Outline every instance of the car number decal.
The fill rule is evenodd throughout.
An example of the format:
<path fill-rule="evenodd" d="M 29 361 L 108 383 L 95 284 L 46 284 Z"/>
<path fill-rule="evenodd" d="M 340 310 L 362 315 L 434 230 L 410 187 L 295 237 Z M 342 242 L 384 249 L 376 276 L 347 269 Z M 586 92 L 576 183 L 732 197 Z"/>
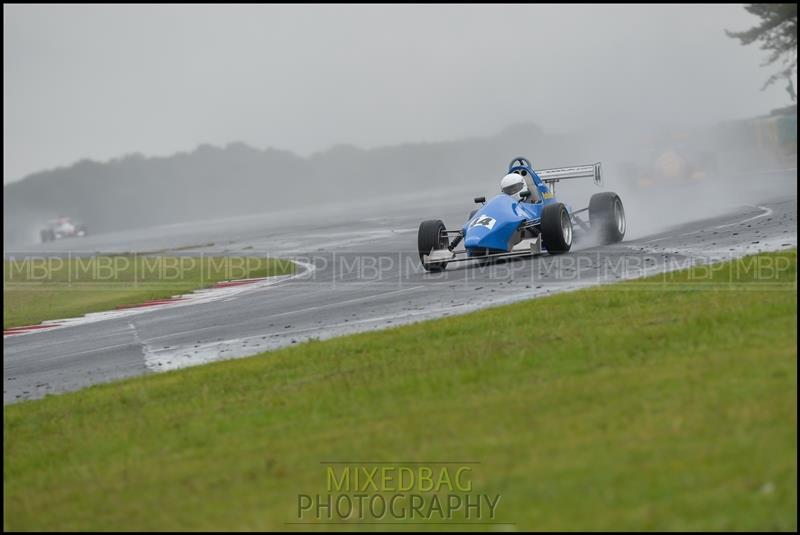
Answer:
<path fill-rule="evenodd" d="M 496 222 L 494 218 L 487 216 L 479 216 L 470 226 L 470 228 L 478 226 L 483 226 L 490 230 L 492 229 Z"/>

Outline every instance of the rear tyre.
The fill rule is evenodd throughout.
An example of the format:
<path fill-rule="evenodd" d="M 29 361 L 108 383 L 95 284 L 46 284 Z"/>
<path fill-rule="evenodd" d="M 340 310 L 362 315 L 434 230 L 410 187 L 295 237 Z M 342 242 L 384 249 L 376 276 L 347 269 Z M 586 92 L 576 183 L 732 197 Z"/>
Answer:
<path fill-rule="evenodd" d="M 612 192 L 604 192 L 593 195 L 590 200 L 589 207 L 589 215 L 590 225 L 592 233 L 601 244 L 610 244 L 619 242 L 623 239 L 626 229 L 626 222 L 624 208 L 618 195 Z"/>
<path fill-rule="evenodd" d="M 569 251 L 572 244 L 573 232 L 571 220 L 570 216 L 565 206 L 561 203 L 554 203 L 545 206 L 542 211 L 541 226 L 543 244 L 546 250 L 551 254 L 561 254 Z"/>
<path fill-rule="evenodd" d="M 424 256 L 430 254 L 433 249 L 443 249 L 449 247 L 449 238 L 445 231 L 445 224 L 440 220 L 429 220 L 421 222 L 418 232 L 418 249 L 421 262 Z M 428 271 L 437 272 L 445 269 L 447 262 L 441 262 L 426 265 L 423 261 L 423 267 Z"/>
<path fill-rule="evenodd" d="M 48 230 L 41 230 L 40 233 L 41 242 L 46 243 L 54 240 L 54 235 L 52 231 Z"/>

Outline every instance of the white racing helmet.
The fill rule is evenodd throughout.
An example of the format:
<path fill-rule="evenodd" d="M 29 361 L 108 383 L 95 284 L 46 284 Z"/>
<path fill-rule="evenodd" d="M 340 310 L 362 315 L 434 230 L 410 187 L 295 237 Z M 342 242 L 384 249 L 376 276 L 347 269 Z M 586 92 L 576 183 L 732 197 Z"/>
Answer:
<path fill-rule="evenodd" d="M 503 177 L 500 186 L 502 192 L 513 197 L 514 199 L 518 201 L 522 199 L 522 195 L 529 192 L 528 187 L 523 177 L 519 174 L 515 173 L 511 173 Z"/>

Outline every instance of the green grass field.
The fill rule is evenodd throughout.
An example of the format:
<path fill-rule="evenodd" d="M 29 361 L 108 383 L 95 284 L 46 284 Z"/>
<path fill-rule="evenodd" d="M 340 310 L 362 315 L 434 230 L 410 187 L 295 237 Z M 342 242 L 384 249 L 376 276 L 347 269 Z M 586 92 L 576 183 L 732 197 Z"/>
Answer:
<path fill-rule="evenodd" d="M 44 320 L 74 317 L 88 313 L 113 309 L 120 305 L 135 304 L 185 293 L 225 280 L 285 274 L 294 272 L 294 263 L 284 260 L 254 257 L 193 257 L 118 255 L 80 258 L 43 258 L 4 261 L 4 306 L 3 323 L 5 328 L 39 323 Z"/>
<path fill-rule="evenodd" d="M 262 355 L 109 384 L 4 408 L 4 528 L 13 530 L 36 529 L 227 529 L 231 530 L 315 528 L 298 524 L 298 494 L 326 494 L 326 461 L 472 462 L 472 492 L 502 496 L 493 519 L 481 517 L 485 525 L 459 525 L 458 529 L 623 530 L 797 530 L 797 417 L 796 252 L 751 257 L 713 270 L 701 269 L 635 282 L 615 284 L 383 331 L 308 343 Z M 387 529 L 392 526 L 347 524 L 346 528 Z"/>

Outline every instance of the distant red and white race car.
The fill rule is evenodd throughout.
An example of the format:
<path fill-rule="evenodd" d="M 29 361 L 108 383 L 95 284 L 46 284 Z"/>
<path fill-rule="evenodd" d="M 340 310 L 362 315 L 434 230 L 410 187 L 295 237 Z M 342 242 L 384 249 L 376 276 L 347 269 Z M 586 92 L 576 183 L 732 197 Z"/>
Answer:
<path fill-rule="evenodd" d="M 87 230 L 85 225 L 76 223 L 68 217 L 60 217 L 56 219 L 48 221 L 48 227 L 40 232 L 41 239 L 42 243 L 53 241 L 59 239 L 74 237 L 82 237 L 87 235 Z"/>

